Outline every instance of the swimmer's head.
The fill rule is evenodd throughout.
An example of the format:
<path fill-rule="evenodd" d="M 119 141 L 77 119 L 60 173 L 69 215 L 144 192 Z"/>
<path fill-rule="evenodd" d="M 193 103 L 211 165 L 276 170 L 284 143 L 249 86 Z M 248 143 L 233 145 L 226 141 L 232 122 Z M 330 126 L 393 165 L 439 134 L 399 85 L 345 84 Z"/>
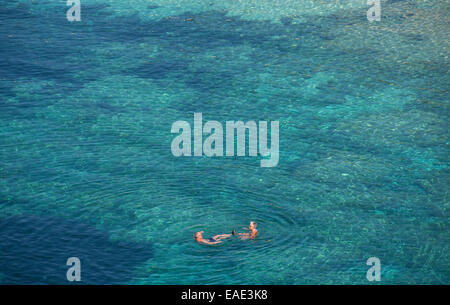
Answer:
<path fill-rule="evenodd" d="M 251 221 L 249 227 L 251 230 L 256 229 L 257 225 L 257 223 L 253 221 Z"/>
<path fill-rule="evenodd" d="M 194 239 L 197 240 L 202 239 L 202 233 L 205 231 L 198 231 L 200 232 L 196 232 L 194 235 Z"/>

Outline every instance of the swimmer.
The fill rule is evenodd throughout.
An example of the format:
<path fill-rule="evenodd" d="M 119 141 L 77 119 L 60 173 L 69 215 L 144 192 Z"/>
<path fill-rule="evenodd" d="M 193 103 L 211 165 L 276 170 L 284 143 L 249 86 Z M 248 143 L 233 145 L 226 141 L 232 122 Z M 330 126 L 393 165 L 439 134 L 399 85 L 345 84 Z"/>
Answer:
<path fill-rule="evenodd" d="M 240 239 L 253 239 L 257 237 L 258 231 L 256 228 L 257 227 L 257 223 L 253 221 L 249 224 L 248 230 L 250 230 L 250 232 L 248 233 L 237 233 Z M 236 233 L 233 229 L 233 235 L 236 235 Z M 246 229 L 248 228 L 243 228 Z"/>
<path fill-rule="evenodd" d="M 223 242 L 220 240 L 228 238 L 232 236 L 232 234 L 224 234 L 216 235 L 212 237 L 207 239 L 203 238 L 202 233 L 203 235 L 204 231 L 199 231 L 201 232 L 196 232 L 194 236 L 194 239 L 197 243 L 209 245 L 213 245 L 218 244 Z"/>

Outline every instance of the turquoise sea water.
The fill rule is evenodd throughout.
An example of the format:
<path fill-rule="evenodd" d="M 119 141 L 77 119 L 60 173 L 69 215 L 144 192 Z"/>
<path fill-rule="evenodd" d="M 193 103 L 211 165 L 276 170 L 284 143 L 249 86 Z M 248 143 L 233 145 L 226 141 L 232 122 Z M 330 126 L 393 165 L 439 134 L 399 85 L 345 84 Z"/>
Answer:
<path fill-rule="evenodd" d="M 366 1 L 317 1 L 263 0 L 221 1 L 159 0 L 119 1 L 81 0 L 81 22 L 67 22 L 65 1 L 0 0 L 0 283 L 66 284 L 67 257 L 80 257 L 83 284 L 368 284 L 366 260 L 374 256 L 382 260 L 381 284 L 450 284 L 449 236 L 449 176 L 449 7 L 447 1 L 382 1 L 382 21 L 368 23 Z M 175 158 L 171 152 L 171 124 L 178 120 L 193 121 L 193 112 L 202 112 L 204 120 L 280 121 L 280 160 L 277 167 L 261 168 L 257 157 L 208 157 Z M 207 237 L 247 226 L 250 220 L 258 221 L 259 237 L 251 241 L 230 240 L 216 247 L 199 246 L 191 239 L 194 232 L 204 230 Z"/>

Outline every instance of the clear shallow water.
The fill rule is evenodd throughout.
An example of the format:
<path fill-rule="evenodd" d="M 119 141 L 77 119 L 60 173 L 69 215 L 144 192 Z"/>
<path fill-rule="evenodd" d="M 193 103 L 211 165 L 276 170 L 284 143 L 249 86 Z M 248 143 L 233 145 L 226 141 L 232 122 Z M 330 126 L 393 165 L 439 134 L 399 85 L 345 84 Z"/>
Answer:
<path fill-rule="evenodd" d="M 382 265 L 382 284 L 449 283 L 448 166 L 448 4 L 442 1 L 391 1 L 382 5 L 383 21 L 370 25 L 366 18 L 365 1 L 326 2 L 304 1 L 248 1 L 217 3 L 183 1 L 82 1 L 82 22 L 68 23 L 65 2 L 36 4 L 31 1 L 2 1 L 0 7 L 0 283 L 65 283 L 66 259 L 73 255 L 81 258 L 83 283 L 181 284 L 366 284 L 367 257 L 380 257 Z M 172 156 L 170 126 L 177 120 L 193 120 L 193 112 L 202 112 L 204 120 L 280 120 L 280 164 L 275 168 L 260 168 L 256 158 L 176 158 Z M 203 229 L 208 236 L 247 226 L 250 219 L 259 222 L 260 238 L 246 242 L 233 240 L 216 247 L 199 246 L 192 241 L 192 233 Z"/>

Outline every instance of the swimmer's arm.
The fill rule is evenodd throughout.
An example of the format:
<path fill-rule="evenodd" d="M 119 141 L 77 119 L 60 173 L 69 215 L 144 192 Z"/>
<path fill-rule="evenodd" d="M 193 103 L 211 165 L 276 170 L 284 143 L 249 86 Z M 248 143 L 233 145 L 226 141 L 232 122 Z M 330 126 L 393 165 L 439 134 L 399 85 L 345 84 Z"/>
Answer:
<path fill-rule="evenodd" d="M 202 240 L 202 243 L 209 245 L 214 245 L 220 243 L 221 243 L 221 241 L 217 241 L 213 242 L 206 240 Z"/>
<path fill-rule="evenodd" d="M 208 244 L 213 245 L 217 244 L 222 243 L 221 241 L 217 241 L 215 242 L 208 242 Z"/>
<path fill-rule="evenodd" d="M 233 235 L 231 234 L 219 234 L 221 235 L 217 235 L 213 236 L 213 238 L 218 240 L 230 237 Z"/>

